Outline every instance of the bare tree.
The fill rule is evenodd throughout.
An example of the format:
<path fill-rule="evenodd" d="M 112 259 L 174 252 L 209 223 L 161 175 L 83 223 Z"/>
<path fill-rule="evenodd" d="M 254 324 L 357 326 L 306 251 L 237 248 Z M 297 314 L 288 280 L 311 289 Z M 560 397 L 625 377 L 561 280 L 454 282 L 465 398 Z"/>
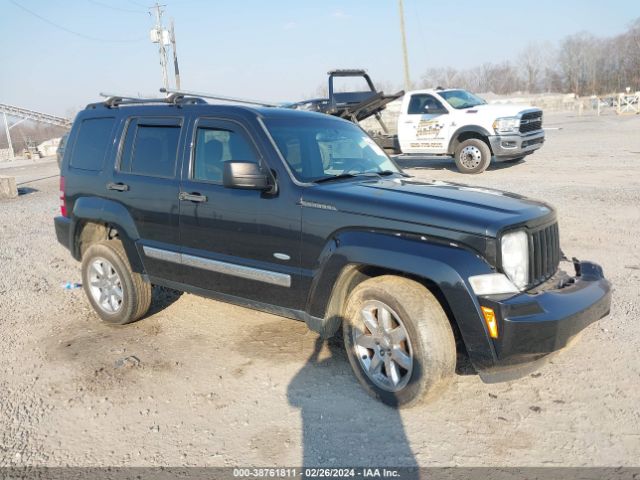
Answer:
<path fill-rule="evenodd" d="M 531 93 L 544 92 L 571 92 L 581 95 L 603 94 L 621 91 L 628 87 L 635 91 L 640 90 L 640 17 L 630 24 L 627 31 L 617 36 L 606 38 L 596 37 L 586 31 L 568 36 L 561 41 L 557 48 L 549 43 L 532 43 L 526 46 L 513 63 L 505 62 L 499 64 L 487 63 L 466 69 L 458 69 L 450 67 L 428 69 L 422 77 L 420 85 L 427 88 L 437 86 L 465 88 L 477 92 L 493 92 L 499 94 L 512 93 L 523 89 Z"/>
<path fill-rule="evenodd" d="M 538 43 L 533 42 L 527 45 L 521 53 L 520 53 L 517 64 L 521 71 L 524 78 L 525 86 L 525 91 L 532 93 L 538 92 L 544 67 L 544 60 L 542 46 Z"/>

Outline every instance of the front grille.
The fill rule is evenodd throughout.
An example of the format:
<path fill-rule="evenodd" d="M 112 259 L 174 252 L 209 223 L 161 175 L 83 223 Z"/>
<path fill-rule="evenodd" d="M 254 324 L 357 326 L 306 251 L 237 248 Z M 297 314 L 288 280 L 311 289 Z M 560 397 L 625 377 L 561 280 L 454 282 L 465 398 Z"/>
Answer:
<path fill-rule="evenodd" d="M 520 133 L 526 133 L 542 129 L 542 110 L 535 110 L 537 111 L 527 112 L 522 115 L 520 123 Z"/>
<path fill-rule="evenodd" d="M 554 275 L 557 270 L 560 259 L 559 231 L 557 222 L 549 226 L 530 232 L 529 237 L 530 246 L 529 253 L 530 268 L 529 277 L 529 284 L 536 285 L 546 280 Z"/>

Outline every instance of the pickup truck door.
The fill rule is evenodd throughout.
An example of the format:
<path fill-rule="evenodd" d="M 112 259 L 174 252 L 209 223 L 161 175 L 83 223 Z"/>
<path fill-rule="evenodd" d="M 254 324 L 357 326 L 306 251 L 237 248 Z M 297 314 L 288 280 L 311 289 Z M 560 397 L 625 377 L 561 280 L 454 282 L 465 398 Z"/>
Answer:
<path fill-rule="evenodd" d="M 185 159 L 180 187 L 180 237 L 184 275 L 183 283 L 205 290 L 269 304 L 274 304 L 295 309 L 301 308 L 303 297 L 300 288 L 299 276 L 301 213 L 295 199 L 288 195 L 224 187 L 222 181 L 224 161 L 233 160 L 253 161 L 264 164 L 264 158 L 255 140 L 242 123 L 225 119 L 197 118 L 190 133 L 191 148 Z"/>
<path fill-rule="evenodd" d="M 422 154 L 440 154 L 447 153 L 450 124 L 450 116 L 448 111 L 440 101 L 431 94 L 421 93 L 413 93 L 398 120 L 398 134 L 400 146 L 403 153 Z"/>

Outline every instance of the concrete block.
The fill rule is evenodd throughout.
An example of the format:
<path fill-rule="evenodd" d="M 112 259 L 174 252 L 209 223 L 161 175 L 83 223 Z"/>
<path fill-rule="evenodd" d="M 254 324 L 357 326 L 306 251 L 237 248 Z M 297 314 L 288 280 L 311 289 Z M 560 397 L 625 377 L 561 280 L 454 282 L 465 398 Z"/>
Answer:
<path fill-rule="evenodd" d="M 4 176 L 0 176 L 0 199 L 5 198 L 14 198 L 18 196 L 18 192 L 16 186 L 15 177 Z"/>

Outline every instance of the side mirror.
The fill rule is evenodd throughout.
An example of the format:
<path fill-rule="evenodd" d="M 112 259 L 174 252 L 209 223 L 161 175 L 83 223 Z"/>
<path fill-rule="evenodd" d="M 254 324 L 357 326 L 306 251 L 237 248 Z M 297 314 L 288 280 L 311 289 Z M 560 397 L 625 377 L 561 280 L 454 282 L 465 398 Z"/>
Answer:
<path fill-rule="evenodd" d="M 269 181 L 267 174 L 263 172 L 258 164 L 254 162 L 244 161 L 229 161 L 224 162 L 223 173 L 223 183 L 224 187 L 231 188 L 258 190 L 267 190 L 270 188 Z"/>

